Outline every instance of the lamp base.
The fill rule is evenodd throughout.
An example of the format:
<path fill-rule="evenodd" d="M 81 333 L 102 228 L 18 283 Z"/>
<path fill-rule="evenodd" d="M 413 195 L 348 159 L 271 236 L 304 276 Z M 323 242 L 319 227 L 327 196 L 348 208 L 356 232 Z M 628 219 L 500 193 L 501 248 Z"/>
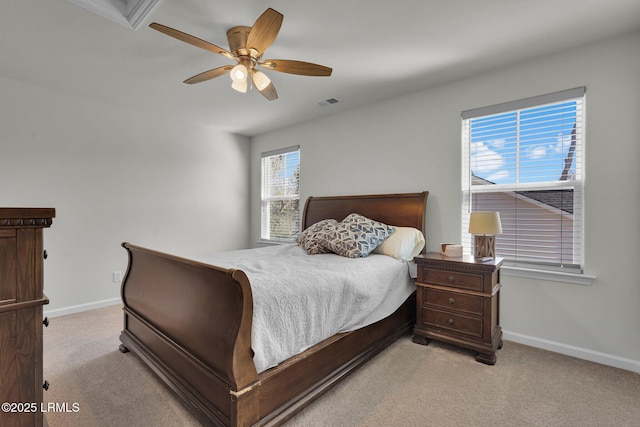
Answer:
<path fill-rule="evenodd" d="M 495 235 L 474 235 L 474 244 L 475 248 L 474 255 L 475 258 L 491 258 L 495 257 Z"/>

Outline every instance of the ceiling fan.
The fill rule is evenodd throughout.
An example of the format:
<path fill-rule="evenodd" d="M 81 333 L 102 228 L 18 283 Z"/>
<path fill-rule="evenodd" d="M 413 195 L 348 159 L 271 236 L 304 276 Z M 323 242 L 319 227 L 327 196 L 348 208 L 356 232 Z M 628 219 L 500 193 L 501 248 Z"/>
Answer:
<path fill-rule="evenodd" d="M 307 62 L 292 60 L 272 59 L 262 60 L 263 53 L 276 39 L 283 21 L 283 15 L 269 7 L 255 22 L 252 27 L 238 26 L 228 29 L 227 36 L 229 51 L 206 41 L 180 31 L 155 22 L 148 25 L 152 28 L 177 39 L 195 46 L 224 56 L 237 62 L 237 65 L 226 65 L 203 72 L 187 79 L 183 83 L 194 84 L 209 80 L 229 73 L 233 81 L 232 88 L 243 93 L 255 86 L 260 93 L 270 101 L 279 98 L 276 89 L 266 74 L 255 67 L 259 66 L 269 70 L 293 74 L 311 76 L 331 76 L 332 68 Z"/>

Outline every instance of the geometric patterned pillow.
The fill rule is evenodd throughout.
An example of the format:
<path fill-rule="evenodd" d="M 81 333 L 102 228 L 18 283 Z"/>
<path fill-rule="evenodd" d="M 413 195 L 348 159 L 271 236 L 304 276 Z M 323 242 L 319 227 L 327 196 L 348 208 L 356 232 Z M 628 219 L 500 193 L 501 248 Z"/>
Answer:
<path fill-rule="evenodd" d="M 352 213 L 341 222 L 337 224 L 322 235 L 318 236 L 320 245 L 339 255 L 352 258 L 366 257 L 370 253 L 388 237 L 395 231 L 395 228 L 368 218 L 356 213 Z"/>
<path fill-rule="evenodd" d="M 329 253 L 330 251 L 319 243 L 319 236 L 323 236 L 328 231 L 335 228 L 335 226 L 338 222 L 334 219 L 324 219 L 310 226 L 301 233 L 297 239 L 297 244 L 306 250 L 307 254 L 311 255 Z"/>

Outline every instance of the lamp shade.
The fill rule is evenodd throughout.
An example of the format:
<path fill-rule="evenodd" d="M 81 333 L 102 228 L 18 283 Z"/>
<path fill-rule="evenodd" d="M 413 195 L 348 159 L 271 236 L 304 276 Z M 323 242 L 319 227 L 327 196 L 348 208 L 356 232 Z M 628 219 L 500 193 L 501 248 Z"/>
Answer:
<path fill-rule="evenodd" d="M 232 82 L 232 83 L 231 87 L 235 90 L 242 93 L 246 93 L 248 86 L 246 78 L 245 80 L 240 80 Z"/>
<path fill-rule="evenodd" d="M 469 233 L 474 234 L 478 234 L 493 235 L 502 233 L 502 230 L 499 212 L 472 212 L 470 216 L 469 227 Z"/>
<path fill-rule="evenodd" d="M 248 71 L 246 67 L 242 64 L 238 64 L 231 69 L 230 76 L 231 78 L 234 82 L 246 80 L 248 75 Z"/>
<path fill-rule="evenodd" d="M 235 90 L 242 93 L 246 93 L 248 86 L 248 70 L 245 65 L 239 64 L 231 69 L 230 76 L 233 81 L 231 87 Z"/>
<path fill-rule="evenodd" d="M 271 82 L 269 78 L 262 72 L 256 69 L 253 73 L 253 81 L 257 89 L 261 91 L 262 90 L 268 86 Z"/>

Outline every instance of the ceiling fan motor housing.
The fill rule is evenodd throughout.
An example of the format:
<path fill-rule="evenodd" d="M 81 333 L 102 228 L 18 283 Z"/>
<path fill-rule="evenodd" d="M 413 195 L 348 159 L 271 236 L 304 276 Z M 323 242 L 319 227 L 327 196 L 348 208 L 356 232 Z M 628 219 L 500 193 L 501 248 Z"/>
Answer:
<path fill-rule="evenodd" d="M 228 30 L 227 35 L 228 42 L 231 53 L 238 56 L 250 56 L 250 53 L 246 46 L 248 37 L 251 27 L 241 26 L 237 26 Z"/>

